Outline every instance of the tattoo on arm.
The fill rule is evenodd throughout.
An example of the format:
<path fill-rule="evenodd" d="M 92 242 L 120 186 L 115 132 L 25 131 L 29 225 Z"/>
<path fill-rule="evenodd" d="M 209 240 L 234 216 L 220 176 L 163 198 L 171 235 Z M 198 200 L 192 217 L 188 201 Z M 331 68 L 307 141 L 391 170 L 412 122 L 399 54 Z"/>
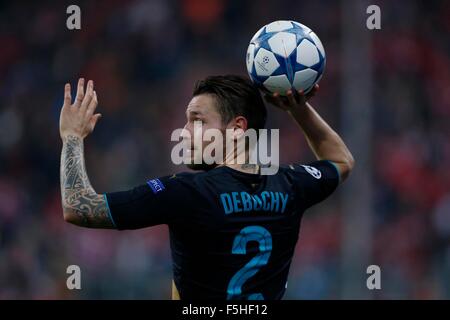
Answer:
<path fill-rule="evenodd" d="M 62 202 L 64 210 L 73 216 L 69 221 L 80 226 L 94 228 L 115 228 L 109 216 L 107 203 L 102 195 L 97 194 L 91 185 L 85 168 L 83 140 L 75 136 L 68 136 L 63 139 L 63 147 L 61 157 L 60 175 L 61 179 L 61 186 Z"/>

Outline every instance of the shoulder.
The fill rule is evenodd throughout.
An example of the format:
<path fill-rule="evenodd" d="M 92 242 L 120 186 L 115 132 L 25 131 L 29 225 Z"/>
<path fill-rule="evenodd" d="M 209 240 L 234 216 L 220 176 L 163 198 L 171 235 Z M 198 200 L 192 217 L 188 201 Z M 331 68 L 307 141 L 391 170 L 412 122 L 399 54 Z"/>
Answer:
<path fill-rule="evenodd" d="M 178 172 L 180 173 L 175 173 L 158 179 L 163 180 L 167 182 L 182 183 L 192 183 L 198 180 L 205 178 L 208 174 L 207 172 Z"/>
<path fill-rule="evenodd" d="M 189 188 L 190 187 L 194 187 L 200 183 L 213 177 L 217 176 L 219 172 L 216 172 L 215 170 L 211 170 L 206 172 L 184 172 L 176 173 L 155 179 L 149 179 L 147 182 L 150 186 L 153 185 L 159 184 L 171 186 L 178 185 Z"/>

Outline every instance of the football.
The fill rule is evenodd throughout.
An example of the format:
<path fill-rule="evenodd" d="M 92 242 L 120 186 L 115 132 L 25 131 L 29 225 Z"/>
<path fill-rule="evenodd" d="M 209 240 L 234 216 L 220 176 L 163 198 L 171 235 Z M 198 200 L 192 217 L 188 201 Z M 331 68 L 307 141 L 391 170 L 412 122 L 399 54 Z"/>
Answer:
<path fill-rule="evenodd" d="M 262 89 L 266 91 L 283 95 L 290 89 L 301 90 L 305 93 L 309 92 L 313 87 L 321 78 L 325 69 L 326 60 L 324 48 L 318 36 L 308 27 L 300 23 L 293 21 L 280 20 L 268 24 L 259 29 L 250 41 L 247 52 L 246 60 L 247 70 L 252 81 Z"/>

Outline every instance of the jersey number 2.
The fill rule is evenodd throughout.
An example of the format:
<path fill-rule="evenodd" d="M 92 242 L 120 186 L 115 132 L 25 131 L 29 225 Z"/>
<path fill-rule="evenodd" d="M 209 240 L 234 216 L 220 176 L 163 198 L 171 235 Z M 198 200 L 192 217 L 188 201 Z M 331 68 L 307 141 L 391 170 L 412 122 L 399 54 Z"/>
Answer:
<path fill-rule="evenodd" d="M 242 298 L 242 287 L 245 282 L 256 274 L 262 266 L 266 265 L 271 254 L 272 246 L 272 238 L 270 232 L 266 229 L 260 226 L 249 226 L 242 229 L 239 234 L 235 238 L 233 243 L 232 252 L 234 254 L 240 254 L 245 255 L 247 243 L 251 241 L 257 241 L 259 245 L 259 253 L 253 258 L 241 269 L 233 276 L 228 285 L 227 292 L 227 300 L 234 300 Z M 264 298 L 261 293 L 252 293 L 243 298 L 250 300 L 263 300 Z"/>

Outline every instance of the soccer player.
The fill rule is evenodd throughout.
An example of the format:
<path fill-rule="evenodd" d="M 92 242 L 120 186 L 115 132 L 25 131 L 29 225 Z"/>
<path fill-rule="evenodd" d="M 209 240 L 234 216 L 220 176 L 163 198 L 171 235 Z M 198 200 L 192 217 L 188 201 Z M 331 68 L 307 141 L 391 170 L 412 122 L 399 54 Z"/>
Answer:
<path fill-rule="evenodd" d="M 65 221 L 79 226 L 92 228 L 135 229 L 165 224 L 169 227 L 173 269 L 173 298 L 218 300 L 233 299 L 281 299 L 286 289 L 288 274 L 298 237 L 301 219 L 305 210 L 329 196 L 348 176 L 354 165 L 353 157 L 340 137 L 319 115 L 307 101 L 317 91 L 318 85 L 307 95 L 290 91 L 283 98 L 276 94 L 265 97 L 269 102 L 286 111 L 300 127 L 317 160 L 307 165 L 295 164 L 280 167 L 275 175 L 262 175 L 259 165 L 231 163 L 226 154 L 223 163 L 208 165 L 203 163 L 189 165 L 193 169 L 201 169 L 201 172 L 187 172 L 151 179 L 128 191 L 99 194 L 91 187 L 85 166 L 83 144 L 85 139 L 93 130 L 101 115 L 95 112 L 98 103 L 93 81 L 88 81 L 85 93 L 84 79 L 79 79 L 75 100 L 72 104 L 70 83 L 65 85 L 65 96 L 60 118 L 60 133 L 63 143 L 60 172 L 63 213 Z M 266 111 L 260 92 L 249 80 L 236 76 L 214 76 L 198 82 L 186 111 L 187 120 L 184 132 L 193 133 L 194 121 L 201 121 L 202 129 L 236 130 L 260 129 L 265 127 Z M 192 146 L 192 155 L 198 146 Z M 201 142 L 206 146 L 210 142 Z"/>

